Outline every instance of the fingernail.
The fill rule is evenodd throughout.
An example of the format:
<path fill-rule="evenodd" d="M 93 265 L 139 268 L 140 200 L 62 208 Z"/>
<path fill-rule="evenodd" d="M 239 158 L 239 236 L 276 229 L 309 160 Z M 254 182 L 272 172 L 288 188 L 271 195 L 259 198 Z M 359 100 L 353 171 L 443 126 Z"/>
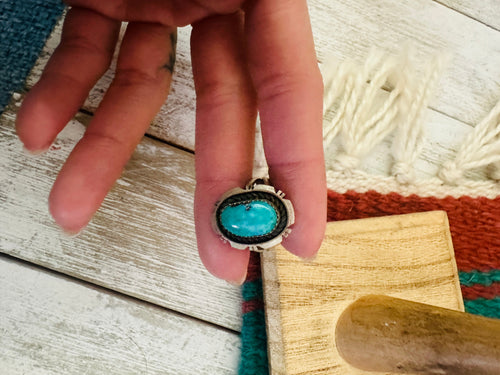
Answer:
<path fill-rule="evenodd" d="M 245 281 L 247 277 L 247 273 L 246 271 L 242 278 L 238 281 L 231 281 L 227 280 L 227 282 L 233 286 L 235 286 L 240 287 Z"/>
<path fill-rule="evenodd" d="M 30 157 L 37 156 L 41 155 L 48 151 L 48 148 L 45 148 L 37 150 L 30 150 L 23 146 L 23 152 L 26 156 Z"/>
<path fill-rule="evenodd" d="M 310 263 L 314 262 L 317 258 L 318 253 L 317 255 L 317 253 L 311 257 L 301 257 L 301 260 L 306 263 Z"/>
<path fill-rule="evenodd" d="M 63 229 L 62 230 L 63 233 L 66 237 L 71 238 L 75 238 L 79 236 L 83 230 L 84 229 L 82 229 L 78 231 L 74 231 Z"/>
<path fill-rule="evenodd" d="M 227 281 L 227 283 L 231 285 L 236 287 L 240 287 L 243 283 L 244 282 L 239 283 L 241 282 L 231 281 Z"/>
<path fill-rule="evenodd" d="M 290 253 L 300 259 L 301 261 L 306 262 L 306 263 L 315 261 L 318 255 L 318 252 L 315 253 L 311 256 L 306 256 L 300 255 L 294 252 L 289 250 Z"/>

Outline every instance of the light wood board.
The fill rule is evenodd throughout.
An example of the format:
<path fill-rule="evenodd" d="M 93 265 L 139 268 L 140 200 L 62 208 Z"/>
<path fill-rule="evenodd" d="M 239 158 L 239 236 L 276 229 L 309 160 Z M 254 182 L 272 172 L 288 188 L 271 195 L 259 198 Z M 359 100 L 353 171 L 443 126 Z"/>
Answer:
<path fill-rule="evenodd" d="M 221 374 L 234 374 L 238 364 L 240 342 L 237 334 L 158 307 L 97 288 L 36 268 L 0 256 L 0 373 L 7 375 L 36 374 L 102 374 L 111 375 L 164 374 L 181 375 L 202 374 L 206 375 Z"/>
<path fill-rule="evenodd" d="M 324 242 L 316 259 L 312 261 L 304 261 L 290 254 L 280 247 L 273 251 L 264 252 L 262 256 L 264 290 L 268 333 L 268 343 L 272 373 L 292 375 L 304 374 L 366 374 L 353 368 L 343 361 L 336 350 L 334 339 L 336 322 L 342 311 L 359 297 L 369 294 L 383 294 L 463 311 L 463 304 L 446 212 L 440 211 L 328 223 Z"/>

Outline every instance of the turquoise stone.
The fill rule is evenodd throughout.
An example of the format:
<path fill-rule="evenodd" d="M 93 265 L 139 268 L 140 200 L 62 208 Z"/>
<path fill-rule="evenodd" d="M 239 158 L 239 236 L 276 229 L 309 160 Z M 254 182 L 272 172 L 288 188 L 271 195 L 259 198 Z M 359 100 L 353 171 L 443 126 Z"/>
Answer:
<path fill-rule="evenodd" d="M 262 236 L 271 233 L 276 227 L 278 220 L 278 216 L 274 207 L 268 202 L 261 200 L 254 201 L 228 206 L 223 209 L 220 215 L 220 222 L 225 229 L 236 236 L 245 237 L 249 237 Z"/>

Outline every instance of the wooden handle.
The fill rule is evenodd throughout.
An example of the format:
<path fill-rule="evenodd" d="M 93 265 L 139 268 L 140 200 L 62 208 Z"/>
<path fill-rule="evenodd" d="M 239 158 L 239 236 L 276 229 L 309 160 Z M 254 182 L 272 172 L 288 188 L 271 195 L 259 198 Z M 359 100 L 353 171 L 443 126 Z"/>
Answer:
<path fill-rule="evenodd" d="M 411 374 L 496 375 L 500 374 L 500 320 L 486 318 L 461 312 L 384 296 L 371 295 L 359 299 L 348 307 L 339 318 L 336 329 L 336 343 L 339 353 L 349 364 L 362 370 Z"/>

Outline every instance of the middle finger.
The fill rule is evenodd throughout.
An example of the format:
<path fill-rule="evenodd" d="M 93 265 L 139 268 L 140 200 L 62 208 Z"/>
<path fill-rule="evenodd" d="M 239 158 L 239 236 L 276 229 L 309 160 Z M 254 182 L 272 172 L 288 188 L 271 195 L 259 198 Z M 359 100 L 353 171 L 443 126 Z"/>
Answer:
<path fill-rule="evenodd" d="M 220 240 L 213 231 L 210 222 L 215 203 L 224 192 L 236 186 L 243 187 L 251 177 L 252 173 L 255 123 L 256 119 L 256 101 L 252 83 L 246 67 L 243 42 L 243 22 L 241 14 L 237 13 L 232 15 L 212 17 L 194 24 L 191 40 L 192 61 L 197 97 L 196 132 L 196 146 L 195 151 L 196 169 L 195 220 L 200 257 L 208 270 L 217 276 L 227 280 L 239 283 L 243 281 L 248 261 L 248 251 L 235 250 Z"/>

